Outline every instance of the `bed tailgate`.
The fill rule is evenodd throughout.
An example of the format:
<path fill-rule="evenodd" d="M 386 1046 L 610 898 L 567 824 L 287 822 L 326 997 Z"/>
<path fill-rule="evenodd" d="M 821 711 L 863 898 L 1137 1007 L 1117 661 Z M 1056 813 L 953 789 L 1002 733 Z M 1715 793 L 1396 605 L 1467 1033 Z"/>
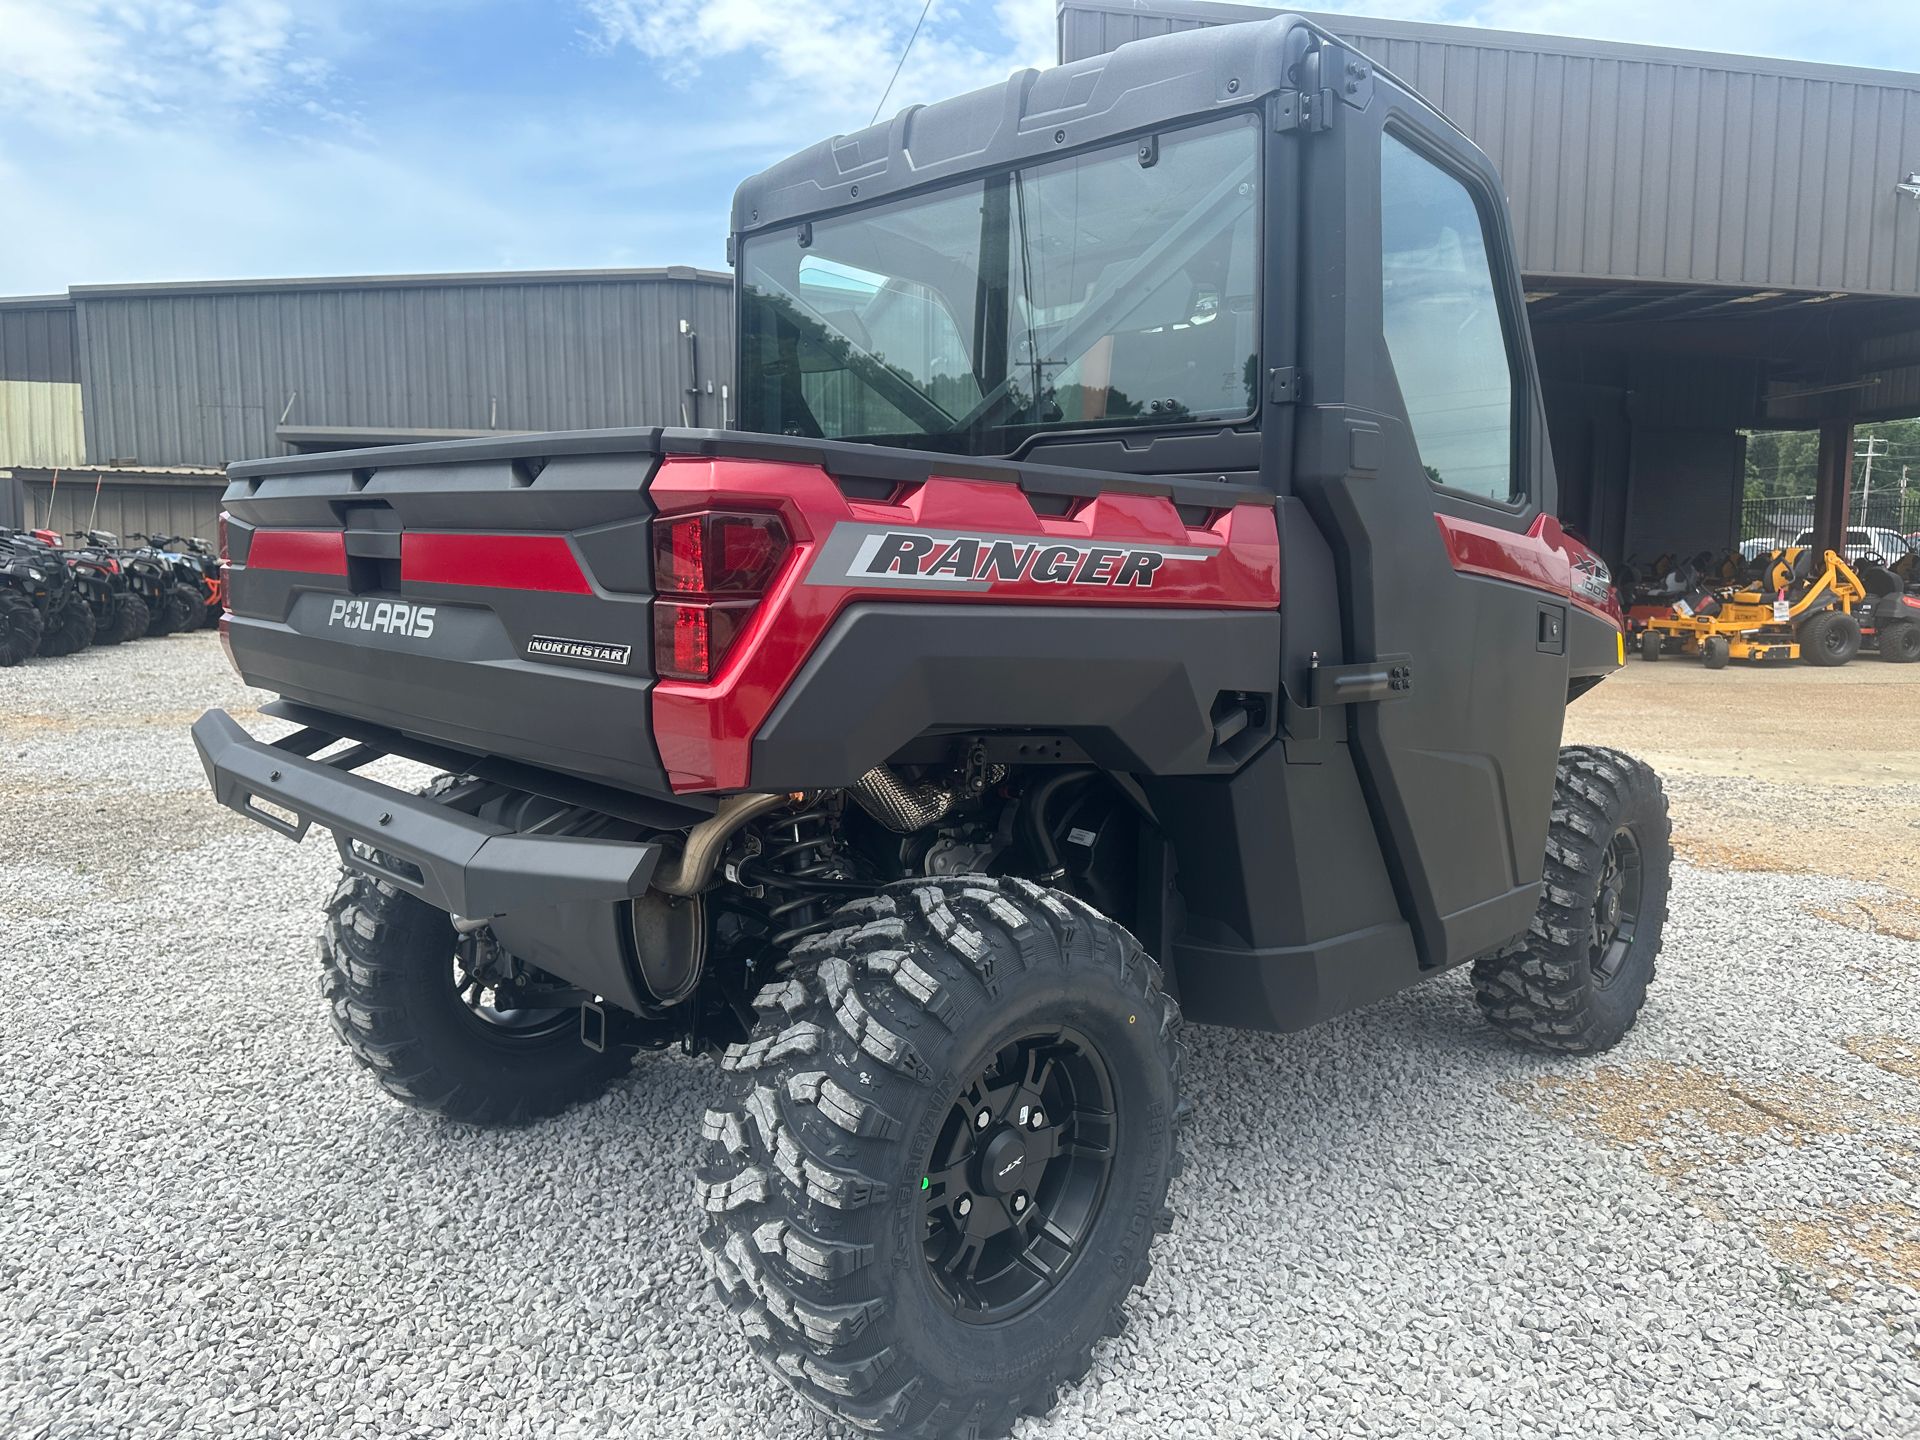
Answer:
<path fill-rule="evenodd" d="M 401 448 L 236 467 L 224 500 L 230 610 L 223 628 L 236 668 L 246 682 L 312 706 L 478 754 L 501 756 L 647 792 L 668 792 L 649 727 L 651 561 L 645 486 L 658 457 L 646 450 L 534 457 L 512 454 L 417 457 Z"/>

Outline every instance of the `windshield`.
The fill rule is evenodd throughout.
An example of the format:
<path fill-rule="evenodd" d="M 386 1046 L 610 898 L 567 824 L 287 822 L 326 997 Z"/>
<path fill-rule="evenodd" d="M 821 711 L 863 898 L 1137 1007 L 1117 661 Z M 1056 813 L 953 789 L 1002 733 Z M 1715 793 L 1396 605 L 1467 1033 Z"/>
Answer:
<path fill-rule="evenodd" d="M 812 437 L 857 439 L 973 454 L 1004 454 L 1042 430 L 1232 420 L 1251 414 L 1257 389 L 1258 129 L 1253 117 L 1240 117 L 1041 164 L 745 240 L 742 249 L 742 425 L 751 430 Z"/>

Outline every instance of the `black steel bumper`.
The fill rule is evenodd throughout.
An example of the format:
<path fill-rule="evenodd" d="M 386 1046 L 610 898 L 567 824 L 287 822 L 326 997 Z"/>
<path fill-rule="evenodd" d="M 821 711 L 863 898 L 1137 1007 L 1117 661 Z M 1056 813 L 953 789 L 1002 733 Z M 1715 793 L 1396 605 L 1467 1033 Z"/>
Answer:
<path fill-rule="evenodd" d="M 307 758 L 338 738 L 306 729 L 273 744 L 254 739 L 225 711 L 209 710 L 192 725 L 192 735 L 218 802 L 298 842 L 315 823 L 331 831 L 345 865 L 382 878 L 449 914 L 477 917 L 631 899 L 645 893 L 663 851 L 657 843 L 517 834 L 505 828 L 351 773 L 352 767 L 377 759 L 381 753 L 362 744 L 324 761 Z"/>

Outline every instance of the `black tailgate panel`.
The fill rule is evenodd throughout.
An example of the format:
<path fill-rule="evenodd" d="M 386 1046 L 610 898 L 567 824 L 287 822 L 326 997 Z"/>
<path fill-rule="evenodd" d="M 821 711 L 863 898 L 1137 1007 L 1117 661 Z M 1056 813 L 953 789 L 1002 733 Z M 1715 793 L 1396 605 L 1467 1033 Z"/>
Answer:
<path fill-rule="evenodd" d="M 645 486 L 657 456 L 639 451 L 426 463 L 397 450 L 388 465 L 362 453 L 357 468 L 324 469 L 326 456 L 309 459 L 309 472 L 234 479 L 225 498 L 231 566 L 229 638 L 236 667 L 247 682 L 319 708 L 479 754 L 496 755 L 638 790 L 670 794 L 651 736 L 650 554 Z"/>

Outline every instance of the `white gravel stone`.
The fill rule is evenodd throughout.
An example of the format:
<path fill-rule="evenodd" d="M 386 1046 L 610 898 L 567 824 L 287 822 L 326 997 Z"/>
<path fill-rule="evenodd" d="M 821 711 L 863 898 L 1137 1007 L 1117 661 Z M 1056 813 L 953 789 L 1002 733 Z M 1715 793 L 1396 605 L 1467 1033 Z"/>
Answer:
<path fill-rule="evenodd" d="M 315 919 L 335 868 L 324 838 L 297 848 L 213 805 L 184 729 L 199 708 L 258 704 L 228 673 L 214 637 L 198 634 L 0 671 L 0 942 L 8 994 L 0 1082 L 0 1428 L 5 1437 L 811 1435 L 826 1429 L 751 1359 L 703 1288 L 686 1171 L 716 1076 L 704 1064 L 652 1056 L 599 1104 L 528 1130 L 493 1134 L 440 1123 L 390 1104 L 333 1040 L 316 996 Z M 1920 1432 L 1920 1312 L 1911 1275 L 1876 1260 L 1875 1235 L 1920 1215 L 1904 1157 L 1920 1137 L 1915 1079 L 1860 1057 L 1859 1037 L 1920 1037 L 1920 947 L 1809 918 L 1860 890 L 1842 881 L 1681 871 L 1661 974 L 1640 1027 L 1613 1056 L 1575 1063 L 1514 1051 L 1480 1024 L 1458 976 L 1297 1037 L 1191 1031 L 1189 1166 L 1127 1333 L 1099 1348 L 1091 1378 L 1021 1435 L 1178 1437 L 1911 1436 Z M 1678 1087 L 1701 1104 L 1640 1112 Z"/>

